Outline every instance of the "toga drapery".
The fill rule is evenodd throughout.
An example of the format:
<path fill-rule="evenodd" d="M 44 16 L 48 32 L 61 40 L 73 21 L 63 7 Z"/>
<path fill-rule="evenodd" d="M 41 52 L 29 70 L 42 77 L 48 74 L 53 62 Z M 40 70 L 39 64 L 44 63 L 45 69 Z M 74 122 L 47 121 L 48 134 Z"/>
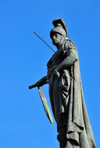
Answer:
<path fill-rule="evenodd" d="M 52 109 L 55 119 L 57 123 L 57 129 L 64 124 L 65 126 L 66 124 L 66 136 L 67 140 L 66 144 L 66 148 L 96 148 L 94 139 L 91 127 L 88 116 L 84 99 L 81 81 L 80 75 L 79 60 L 77 50 L 74 43 L 70 40 L 66 39 L 62 45 L 60 45 L 58 50 L 51 58 L 48 62 L 47 65 L 48 70 L 49 88 L 49 92 Z M 67 66 L 63 68 L 59 71 L 60 75 L 58 79 L 54 72 L 54 71 L 58 65 L 62 63 L 62 62 Z M 65 114 L 66 116 L 63 120 L 63 121 L 60 120 L 60 116 L 61 114 Z M 74 57 L 78 60 L 73 61 L 72 58 Z"/>

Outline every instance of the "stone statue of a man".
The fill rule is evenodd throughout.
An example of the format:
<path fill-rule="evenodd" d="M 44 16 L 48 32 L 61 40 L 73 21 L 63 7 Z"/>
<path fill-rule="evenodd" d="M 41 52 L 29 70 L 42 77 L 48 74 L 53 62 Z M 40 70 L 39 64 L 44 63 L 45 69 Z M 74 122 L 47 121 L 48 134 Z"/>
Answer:
<path fill-rule="evenodd" d="M 57 51 L 55 53 L 48 62 L 47 65 L 47 69 L 48 71 L 46 76 L 39 80 L 36 84 L 37 87 L 42 86 L 47 83 L 49 84 L 49 93 L 53 114 L 57 124 L 57 130 L 59 134 L 58 134 L 57 138 L 60 144 L 60 148 L 96 148 L 94 139 L 87 112 L 84 100 L 81 81 L 80 75 L 79 62 L 77 50 L 73 41 L 69 40 L 68 37 L 68 32 L 64 21 L 60 18 L 57 19 L 53 21 L 54 28 L 51 30 L 50 35 L 53 44 L 57 47 Z"/>

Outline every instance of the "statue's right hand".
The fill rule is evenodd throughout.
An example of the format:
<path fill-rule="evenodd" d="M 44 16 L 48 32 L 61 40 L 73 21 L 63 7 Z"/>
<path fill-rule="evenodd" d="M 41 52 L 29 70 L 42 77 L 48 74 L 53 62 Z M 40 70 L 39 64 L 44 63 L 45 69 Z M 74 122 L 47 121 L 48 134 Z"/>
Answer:
<path fill-rule="evenodd" d="M 42 78 L 34 84 L 30 86 L 29 85 L 29 89 L 31 89 L 35 87 L 39 87 L 43 86 L 43 85 L 48 83 L 47 80 L 47 76 L 45 76 Z"/>
<path fill-rule="evenodd" d="M 29 86 L 29 89 L 36 88 L 34 87 L 39 87 L 39 81 L 34 84 Z"/>

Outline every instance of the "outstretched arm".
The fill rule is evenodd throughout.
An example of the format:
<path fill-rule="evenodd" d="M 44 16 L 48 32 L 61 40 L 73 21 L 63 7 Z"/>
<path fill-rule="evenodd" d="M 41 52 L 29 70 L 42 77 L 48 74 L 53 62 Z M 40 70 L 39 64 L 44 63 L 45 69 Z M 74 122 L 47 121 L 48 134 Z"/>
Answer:
<path fill-rule="evenodd" d="M 31 89 L 35 87 L 38 87 L 43 86 L 43 85 L 48 83 L 48 81 L 47 76 L 45 76 L 42 78 L 34 84 L 30 86 L 29 85 L 29 89 Z"/>

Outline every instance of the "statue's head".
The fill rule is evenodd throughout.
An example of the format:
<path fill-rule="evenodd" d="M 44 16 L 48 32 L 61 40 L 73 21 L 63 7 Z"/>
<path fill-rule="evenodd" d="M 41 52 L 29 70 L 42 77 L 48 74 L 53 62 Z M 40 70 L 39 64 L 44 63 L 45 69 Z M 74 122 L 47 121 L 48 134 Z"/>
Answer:
<path fill-rule="evenodd" d="M 53 28 L 50 32 L 50 36 L 52 40 L 54 35 L 54 34 L 58 34 L 59 37 L 60 35 L 64 38 L 68 38 L 68 33 L 67 28 L 64 22 L 61 18 L 57 18 L 59 19 L 56 19 L 52 22 L 55 28 Z"/>
<path fill-rule="evenodd" d="M 67 28 L 64 22 L 61 18 L 57 18 L 59 19 L 56 19 L 52 22 L 55 28 L 53 28 L 50 32 L 50 36 L 54 45 L 58 46 L 63 43 L 63 40 L 64 42 L 65 38 L 68 38 L 68 33 Z"/>

